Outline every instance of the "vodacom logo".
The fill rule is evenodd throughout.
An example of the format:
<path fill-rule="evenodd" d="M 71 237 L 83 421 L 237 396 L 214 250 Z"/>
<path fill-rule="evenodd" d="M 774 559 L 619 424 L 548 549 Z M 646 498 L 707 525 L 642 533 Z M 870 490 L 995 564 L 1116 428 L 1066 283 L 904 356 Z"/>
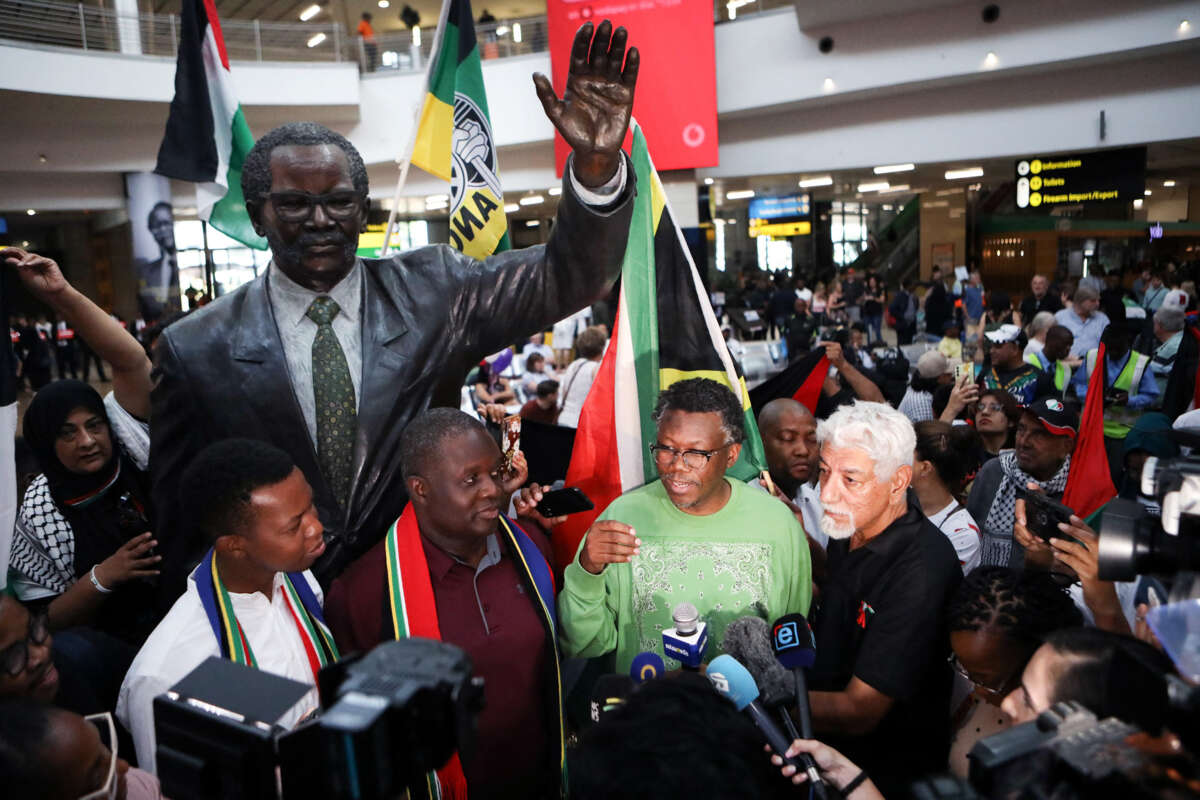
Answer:
<path fill-rule="evenodd" d="M 702 126 L 694 122 L 688 124 L 683 128 L 682 135 L 683 142 L 689 147 L 695 148 L 700 146 L 705 141 L 706 133 Z"/>

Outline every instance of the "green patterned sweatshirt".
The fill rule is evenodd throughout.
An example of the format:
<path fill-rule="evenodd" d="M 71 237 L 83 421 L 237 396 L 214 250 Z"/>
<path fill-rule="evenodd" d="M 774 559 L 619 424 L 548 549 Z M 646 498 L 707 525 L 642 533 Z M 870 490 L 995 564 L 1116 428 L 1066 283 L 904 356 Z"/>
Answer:
<path fill-rule="evenodd" d="M 721 510 L 705 517 L 688 514 L 674 507 L 659 479 L 616 499 L 600 517 L 631 525 L 642 542 L 639 555 L 630 563 L 609 564 L 598 576 L 590 574 L 579 565 L 579 552 L 564 573 L 564 585 L 558 599 L 561 647 L 567 656 L 595 657 L 616 650 L 616 670 L 625 673 L 638 652 L 651 651 L 663 656 L 661 631 L 673 625 L 671 611 L 679 602 L 692 602 L 708 625 L 709 644 L 705 660 L 718 656 L 725 626 L 743 616 L 760 616 L 769 622 L 787 613 L 808 613 L 812 594 L 810 555 L 803 528 L 782 502 L 737 480 L 730 480 L 731 498 Z M 669 670 L 680 666 L 674 659 L 665 659 Z"/>

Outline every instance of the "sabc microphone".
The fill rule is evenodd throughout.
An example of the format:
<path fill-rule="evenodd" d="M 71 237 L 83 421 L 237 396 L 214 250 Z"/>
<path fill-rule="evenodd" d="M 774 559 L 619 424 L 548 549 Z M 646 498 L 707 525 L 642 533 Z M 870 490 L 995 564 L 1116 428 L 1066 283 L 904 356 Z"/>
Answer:
<path fill-rule="evenodd" d="M 794 677 L 794 689 L 802 738 L 813 739 L 811 716 L 804 669 L 809 668 L 814 664 L 816 655 L 813 634 L 804 614 L 795 613 L 782 616 L 772 626 L 772 639 L 776 657 L 781 665 L 791 671 Z"/>
<path fill-rule="evenodd" d="M 663 646 L 665 654 L 680 661 L 685 670 L 698 671 L 708 644 L 707 626 L 705 622 L 699 619 L 698 611 L 692 603 L 684 602 L 675 606 L 672 614 L 674 627 L 662 631 Z"/>
<path fill-rule="evenodd" d="M 592 724 L 599 723 L 610 713 L 624 703 L 633 691 L 633 682 L 629 676 L 618 674 L 607 674 L 599 677 L 594 686 L 589 699 L 589 716 Z"/>
<path fill-rule="evenodd" d="M 640 652 L 632 661 L 629 676 L 636 685 L 662 676 L 666 672 L 664 660 L 654 652 Z"/>

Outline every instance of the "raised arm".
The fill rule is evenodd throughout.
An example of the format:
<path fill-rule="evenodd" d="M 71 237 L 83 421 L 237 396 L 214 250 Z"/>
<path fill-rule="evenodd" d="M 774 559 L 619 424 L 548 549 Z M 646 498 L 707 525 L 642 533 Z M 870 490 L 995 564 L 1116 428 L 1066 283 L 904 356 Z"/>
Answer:
<path fill-rule="evenodd" d="M 10 246 L 0 251 L 0 259 L 16 270 L 25 287 L 42 302 L 54 309 L 57 314 L 67 321 L 97 354 L 112 365 L 114 395 L 121 406 L 133 416 L 144 420 L 149 418 L 151 381 L 151 363 L 141 345 L 100 307 L 70 285 L 54 260 Z"/>

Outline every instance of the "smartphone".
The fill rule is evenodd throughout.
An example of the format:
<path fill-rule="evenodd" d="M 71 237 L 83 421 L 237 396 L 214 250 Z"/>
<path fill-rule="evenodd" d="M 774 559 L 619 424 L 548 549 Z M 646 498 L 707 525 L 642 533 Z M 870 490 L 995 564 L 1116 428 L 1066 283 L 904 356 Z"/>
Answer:
<path fill-rule="evenodd" d="M 1026 502 L 1026 526 L 1030 532 L 1047 542 L 1053 538 L 1071 539 L 1058 528 L 1058 523 L 1067 523 L 1074 512 L 1067 506 L 1050 498 L 1039 492 L 1033 492 L 1017 486 L 1016 496 Z"/>
<path fill-rule="evenodd" d="M 503 462 L 502 469 L 505 474 L 511 474 L 514 469 L 514 462 L 515 456 L 520 447 L 521 419 L 519 415 L 512 415 L 504 418 L 501 423 L 501 442 Z"/>
<path fill-rule="evenodd" d="M 974 363 L 971 361 L 967 361 L 955 366 L 954 377 L 956 383 L 963 382 L 964 375 L 967 377 L 968 382 L 974 379 Z"/>
<path fill-rule="evenodd" d="M 537 512 L 548 519 L 594 509 L 594 505 L 582 490 L 576 487 L 569 487 L 561 489 L 545 492 L 541 501 L 536 507 Z"/>

